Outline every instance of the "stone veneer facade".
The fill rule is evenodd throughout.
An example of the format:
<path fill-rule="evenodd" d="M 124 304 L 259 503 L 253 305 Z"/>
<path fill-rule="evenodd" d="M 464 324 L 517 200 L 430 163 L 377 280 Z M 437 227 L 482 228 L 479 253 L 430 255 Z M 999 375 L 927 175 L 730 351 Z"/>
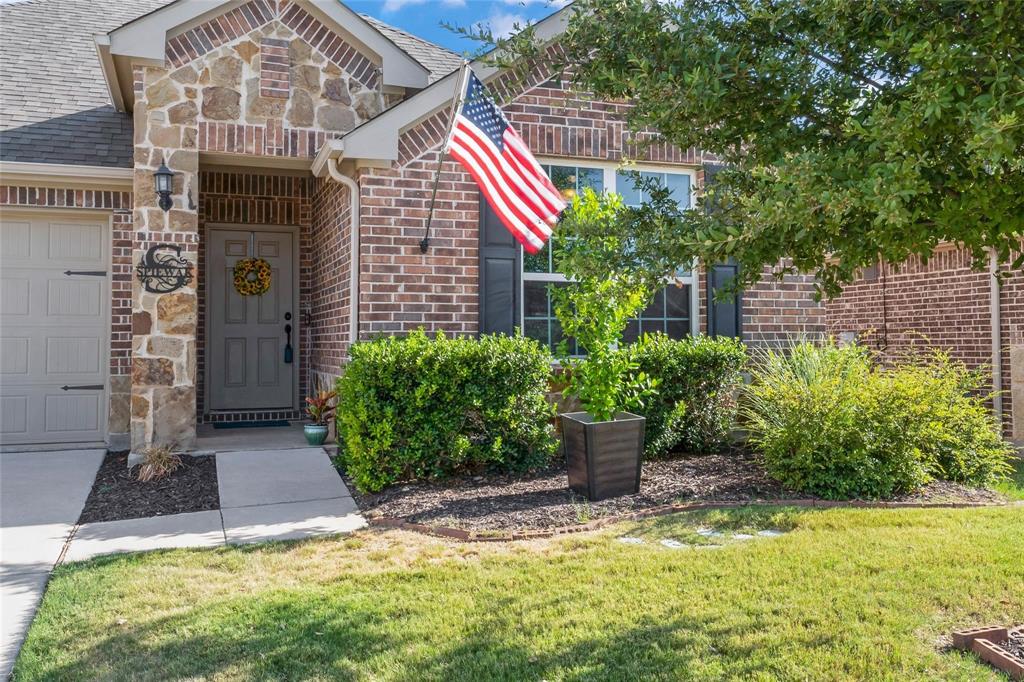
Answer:
<path fill-rule="evenodd" d="M 204 152 L 270 157 L 311 158 L 327 139 L 345 132 L 382 111 L 383 101 L 378 64 L 336 35 L 297 4 L 285 1 L 253 0 L 169 40 L 166 52 L 166 67 L 136 66 L 134 73 L 135 196 L 132 262 L 137 262 L 152 244 L 176 244 L 194 267 L 192 281 L 176 292 L 158 295 L 146 292 L 135 282 L 132 299 L 131 448 L 138 451 L 154 443 L 187 450 L 194 444 L 199 384 L 198 363 L 200 254 L 202 238 L 198 209 L 204 189 L 198 156 Z M 163 161 L 174 173 L 173 207 L 166 213 L 158 208 L 151 175 Z M 211 195 L 207 207 L 219 200 Z"/>

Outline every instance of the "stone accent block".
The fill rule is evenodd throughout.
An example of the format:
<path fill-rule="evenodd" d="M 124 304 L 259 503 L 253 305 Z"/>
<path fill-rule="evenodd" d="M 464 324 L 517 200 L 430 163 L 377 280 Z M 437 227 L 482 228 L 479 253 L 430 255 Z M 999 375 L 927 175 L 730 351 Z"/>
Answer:
<path fill-rule="evenodd" d="M 175 450 L 188 450 L 193 447 L 195 440 L 195 390 L 193 386 L 183 386 L 170 388 L 156 388 L 153 392 L 153 442 L 170 447 Z"/>
<path fill-rule="evenodd" d="M 287 120 L 292 126 L 299 127 L 311 127 L 314 122 L 313 100 L 309 93 L 303 90 L 295 90 L 291 98 Z"/>
<path fill-rule="evenodd" d="M 241 113 L 240 102 L 241 96 L 238 91 L 219 86 L 203 87 L 202 94 L 202 112 L 204 117 L 214 120 L 230 121 L 237 120 Z"/>
<path fill-rule="evenodd" d="M 348 86 L 343 78 L 333 78 L 325 80 L 323 90 L 324 96 L 329 99 L 347 105 L 351 104 L 351 98 Z"/>
<path fill-rule="evenodd" d="M 147 105 L 150 110 L 160 108 L 179 100 L 180 95 L 178 90 L 173 81 L 165 78 L 148 87 L 145 92 Z"/>
<path fill-rule="evenodd" d="M 171 386 L 174 382 L 174 365 L 172 361 L 166 358 L 155 358 L 133 357 L 132 381 L 134 386 Z"/>
<path fill-rule="evenodd" d="M 239 58 L 230 56 L 225 56 L 214 59 L 210 65 L 210 80 L 213 85 L 232 88 L 236 88 L 241 84 L 242 70 L 242 62 Z"/>
<path fill-rule="evenodd" d="M 171 124 L 186 124 L 191 125 L 195 123 L 198 112 L 198 108 L 193 101 L 185 101 L 171 107 L 168 111 L 168 119 Z"/>
<path fill-rule="evenodd" d="M 352 109 L 341 105 L 323 105 L 317 111 L 317 123 L 321 128 L 331 131 L 347 132 L 355 127 L 355 115 Z"/>
<path fill-rule="evenodd" d="M 157 303 L 157 327 L 159 331 L 168 334 L 194 335 L 196 331 L 197 307 L 197 296 L 193 293 L 180 292 L 160 296 Z"/>

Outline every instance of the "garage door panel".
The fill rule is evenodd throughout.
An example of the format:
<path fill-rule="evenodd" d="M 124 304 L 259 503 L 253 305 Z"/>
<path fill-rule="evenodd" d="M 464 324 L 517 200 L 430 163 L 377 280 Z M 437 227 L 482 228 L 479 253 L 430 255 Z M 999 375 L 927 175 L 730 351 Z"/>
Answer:
<path fill-rule="evenodd" d="M 18 387 L 5 386 L 0 401 L 0 432 L 4 444 L 77 442 L 89 442 L 103 440 L 105 436 L 104 411 L 105 391 L 64 391 L 57 385 L 44 386 L 35 385 Z"/>
<path fill-rule="evenodd" d="M 47 339 L 46 350 L 46 376 L 51 377 L 58 375 L 80 376 L 85 375 L 99 378 L 103 368 L 103 354 L 98 338 L 93 337 L 51 337 Z"/>
<path fill-rule="evenodd" d="M 40 216 L 27 219 L 4 217 L 0 223 L 0 242 L 4 247 L 0 262 L 3 272 L 0 284 L 0 438 L 4 444 L 99 441 L 105 439 L 109 334 L 109 284 L 107 276 L 65 274 L 65 270 L 106 271 L 109 236 L 106 221 L 57 216 Z M 62 389 L 66 386 L 101 386 L 101 390 Z"/>
<path fill-rule="evenodd" d="M 28 396 L 22 395 L 12 395 L 8 396 L 0 396 L 0 432 L 5 436 L 24 436 L 28 431 Z"/>
<path fill-rule="evenodd" d="M 46 283 L 47 290 L 46 317 L 51 319 L 63 316 L 76 317 L 100 315 L 103 307 L 103 293 L 106 283 L 102 278 L 92 278 L 91 281 L 63 275 L 63 279 L 49 278 Z"/>
<path fill-rule="evenodd" d="M 84 394 L 62 394 L 54 392 L 50 389 L 44 397 L 45 421 L 45 428 L 48 433 L 81 432 L 93 432 L 98 431 L 100 426 L 99 419 L 101 412 L 100 398 L 103 396 L 101 391 Z"/>
<path fill-rule="evenodd" d="M 5 271 L 0 280 L 0 314 L 3 318 L 14 317 L 28 317 L 30 310 L 30 298 L 31 286 L 29 277 L 11 272 Z"/>
<path fill-rule="evenodd" d="M 27 221 L 4 221 L 3 230 L 0 234 L 0 243 L 5 259 L 29 259 L 32 253 L 31 223 Z"/>
<path fill-rule="evenodd" d="M 86 262 L 100 263 L 104 261 L 103 245 L 105 241 L 104 236 L 105 231 L 103 226 L 96 224 L 73 224 L 50 222 L 48 228 L 48 257 L 51 262 L 68 261 L 81 263 Z"/>

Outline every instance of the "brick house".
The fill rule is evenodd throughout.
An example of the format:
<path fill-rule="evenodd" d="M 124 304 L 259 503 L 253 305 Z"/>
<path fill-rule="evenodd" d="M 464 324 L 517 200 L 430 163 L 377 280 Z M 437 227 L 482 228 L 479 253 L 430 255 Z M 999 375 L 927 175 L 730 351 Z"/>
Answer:
<path fill-rule="evenodd" d="M 58 0 L 27 0 L 2 6 L 0 184 L 2 264 L 2 444 L 106 443 L 115 450 L 158 443 L 189 450 L 199 423 L 299 418 L 304 395 L 337 375 L 353 341 L 420 328 L 462 335 L 519 329 L 552 344 L 559 334 L 545 290 L 560 278 L 545 253 L 526 257 L 480 200 L 478 189 L 455 162 L 444 161 L 429 251 L 420 253 L 431 186 L 461 57 L 331 0 L 148 0 L 69 3 Z M 814 303 L 812 278 L 766 279 L 731 304 L 713 301 L 714 287 L 731 276 L 730 266 L 694 267 L 680 287 L 669 287 L 629 326 L 627 336 L 657 329 L 677 337 L 701 332 L 734 335 L 756 344 L 835 332 L 867 335 L 883 317 L 890 349 L 918 325 L 977 364 L 999 357 L 1004 386 L 1024 387 L 1024 311 L 1020 273 L 990 296 L 988 275 L 970 272 L 955 249 L 926 265 L 870 274 L 837 303 Z M 506 104 L 505 112 L 560 188 L 568 193 L 587 186 L 624 192 L 628 201 L 641 201 L 617 171 L 624 158 L 669 185 L 680 202 L 693 203 L 709 160 L 699 151 L 655 146 L 638 154 L 621 122 L 623 103 L 589 101 L 539 72 L 523 85 L 479 63 L 473 69 Z M 263 296 L 240 296 L 231 281 L 234 263 L 253 256 L 270 262 L 272 286 Z M 1008 429 L 1024 438 L 1023 395 L 1001 405 Z M 153 174 L 164 163 L 173 174 L 169 206 L 161 209 Z M 565 21 L 565 9 L 538 24 L 538 34 L 556 42 Z M 992 324 L 990 300 L 1002 316 Z"/>

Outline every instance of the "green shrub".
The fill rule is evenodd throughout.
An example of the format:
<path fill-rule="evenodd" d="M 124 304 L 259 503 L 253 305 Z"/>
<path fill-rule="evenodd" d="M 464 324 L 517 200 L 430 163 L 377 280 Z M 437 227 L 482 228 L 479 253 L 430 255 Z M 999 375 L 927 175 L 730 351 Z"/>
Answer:
<path fill-rule="evenodd" d="M 338 383 L 337 429 L 343 441 L 343 464 L 359 489 L 373 492 L 397 481 L 437 477 L 485 469 L 519 472 L 548 462 L 557 448 L 548 422 L 554 410 L 545 398 L 551 373 L 551 354 L 537 342 L 523 337 L 491 336 L 449 339 L 439 334 L 433 340 L 420 331 L 403 338 L 387 337 L 352 346 L 351 359 Z"/>
<path fill-rule="evenodd" d="M 831 343 L 819 346 L 804 342 L 785 352 L 764 351 L 754 361 L 752 384 L 745 391 L 744 417 L 751 432 L 751 442 L 762 451 L 769 473 L 788 487 L 833 499 L 888 497 L 915 489 L 937 477 L 975 485 L 989 485 L 1007 472 L 1009 451 L 977 390 L 983 386 L 983 377 L 940 353 L 909 359 L 887 369 L 876 364 L 868 350 L 857 346 L 838 347 Z"/>
<path fill-rule="evenodd" d="M 738 340 L 700 336 L 674 341 L 663 334 L 645 335 L 636 343 L 624 348 L 638 370 L 657 381 L 657 394 L 633 410 L 646 417 L 646 433 L 645 454 L 646 458 L 657 458 L 676 450 L 693 453 L 716 451 L 726 442 L 736 414 L 735 391 L 741 383 L 741 373 L 746 361 L 746 349 Z"/>

